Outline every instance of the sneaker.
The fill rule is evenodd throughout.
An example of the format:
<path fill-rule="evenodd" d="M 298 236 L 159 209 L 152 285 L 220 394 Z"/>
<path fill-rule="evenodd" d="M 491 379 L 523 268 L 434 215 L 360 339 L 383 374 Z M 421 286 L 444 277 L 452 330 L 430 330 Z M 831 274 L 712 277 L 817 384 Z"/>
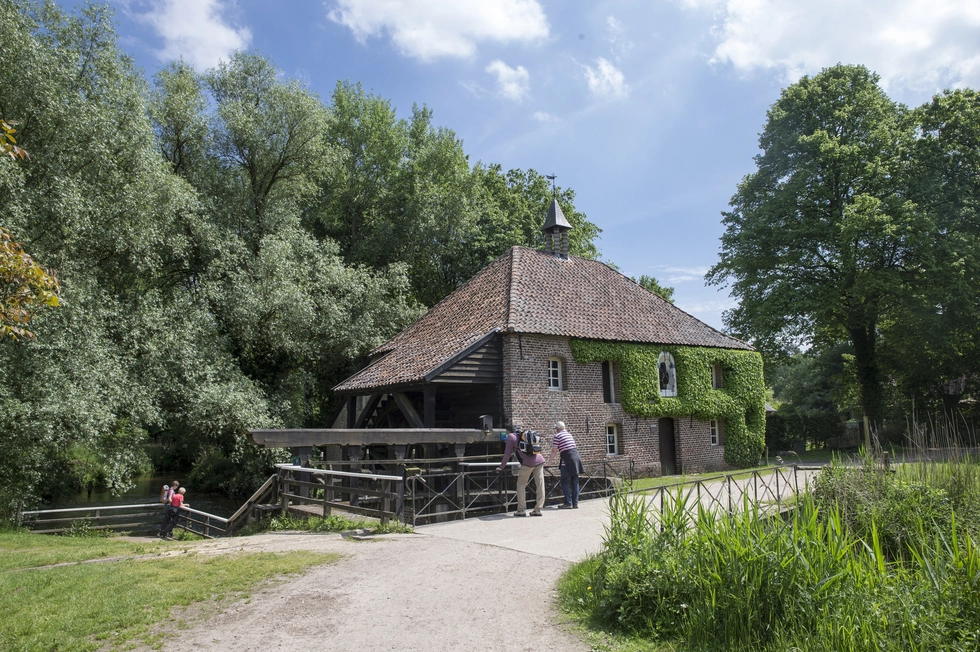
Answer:
<path fill-rule="evenodd" d="M 514 516 L 519 517 L 526 517 L 527 515 L 528 514 L 524 511 L 519 511 L 515 512 Z"/>
<path fill-rule="evenodd" d="M 577 509 L 580 507 L 576 504 L 572 506 L 573 509 Z"/>
<path fill-rule="evenodd" d="M 538 517 L 542 516 L 542 512 L 539 510 L 534 510 L 529 514 L 532 516 L 538 516 Z"/>
<path fill-rule="evenodd" d="M 574 507 L 573 505 L 565 504 L 559 504 L 558 509 L 566 510 L 569 509 L 573 509 Z"/>

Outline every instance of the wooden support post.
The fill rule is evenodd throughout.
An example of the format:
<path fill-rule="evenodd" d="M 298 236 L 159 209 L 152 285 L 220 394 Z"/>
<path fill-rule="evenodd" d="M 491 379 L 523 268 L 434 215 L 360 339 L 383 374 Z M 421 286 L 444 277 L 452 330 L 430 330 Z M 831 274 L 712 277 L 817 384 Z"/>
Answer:
<path fill-rule="evenodd" d="M 389 519 L 388 515 L 391 509 L 391 503 L 390 480 L 383 480 L 381 483 L 382 496 L 381 501 L 381 510 L 382 514 L 380 519 L 382 524 L 387 523 Z"/>
<path fill-rule="evenodd" d="M 360 462 L 362 454 L 361 446 L 347 446 L 347 452 L 348 458 L 352 463 L 349 470 L 353 472 L 360 470 Z M 359 487 L 359 480 L 355 478 L 350 478 L 350 498 L 349 502 L 350 506 L 354 507 L 358 506 L 359 500 L 359 495 L 353 492 Z"/>
<path fill-rule="evenodd" d="M 309 467 L 312 453 L 312 446 L 304 446 L 297 449 L 301 467 Z M 310 498 L 310 488 L 307 486 L 300 486 L 300 495 L 304 498 Z M 310 482 L 312 478 L 311 474 L 307 473 L 300 473 L 299 478 L 301 481 Z"/>
<path fill-rule="evenodd" d="M 284 470 L 280 470 L 280 481 L 279 486 L 281 501 L 281 513 L 284 517 L 288 515 L 288 509 L 289 503 L 287 495 L 288 486 L 289 472 Z"/>
<path fill-rule="evenodd" d="M 435 428 L 436 387 L 430 384 L 424 387 L 423 394 L 423 422 L 425 427 L 430 428 Z"/>
<path fill-rule="evenodd" d="M 347 399 L 347 428 L 352 429 L 356 427 L 357 417 L 357 396 L 349 396 Z"/>
<path fill-rule="evenodd" d="M 397 500 L 395 510 L 396 518 L 400 521 L 404 520 L 405 487 L 407 474 L 407 470 L 403 465 L 401 474 L 403 479 L 398 483 Z"/>

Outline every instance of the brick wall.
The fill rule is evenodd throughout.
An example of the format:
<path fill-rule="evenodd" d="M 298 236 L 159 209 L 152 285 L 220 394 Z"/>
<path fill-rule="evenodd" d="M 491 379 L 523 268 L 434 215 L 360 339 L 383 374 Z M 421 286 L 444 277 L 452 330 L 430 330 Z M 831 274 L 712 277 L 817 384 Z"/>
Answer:
<path fill-rule="evenodd" d="M 545 436 L 549 448 L 555 421 L 563 420 L 574 438 L 587 467 L 606 459 L 632 458 L 641 475 L 659 475 L 661 471 L 660 454 L 660 433 L 658 420 L 638 418 L 624 412 L 620 403 L 603 403 L 602 363 L 579 364 L 574 361 L 567 338 L 541 335 L 505 334 L 503 338 L 503 359 L 504 369 L 503 394 L 504 424 L 512 423 L 537 430 Z M 723 446 L 710 445 L 710 424 L 687 417 L 674 418 L 675 447 L 678 472 L 695 472 L 730 468 L 723 461 Z M 553 357 L 563 359 L 564 382 L 562 391 L 549 390 L 548 385 L 548 360 Z M 606 456 L 606 424 L 614 424 L 618 427 L 619 456 Z M 622 396 L 618 365 L 614 365 L 614 398 L 617 402 Z"/>

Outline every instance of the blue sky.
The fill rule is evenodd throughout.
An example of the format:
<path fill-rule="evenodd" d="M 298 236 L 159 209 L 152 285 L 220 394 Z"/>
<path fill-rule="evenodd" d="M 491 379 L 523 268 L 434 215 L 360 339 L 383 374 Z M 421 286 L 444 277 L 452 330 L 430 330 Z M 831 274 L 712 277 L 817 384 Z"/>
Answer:
<path fill-rule="evenodd" d="M 202 72 L 236 49 L 254 50 L 272 59 L 287 77 L 298 78 L 326 99 L 338 80 L 350 80 L 387 99 L 407 118 L 414 102 L 432 108 L 436 125 L 455 129 L 472 161 L 558 174 L 558 182 L 577 191 L 576 206 L 601 228 L 600 253 L 629 276 L 651 275 L 676 288 L 676 304 L 719 329 L 723 310 L 734 305 L 726 290 L 704 287 L 702 276 L 718 257 L 721 215 L 741 178 L 751 172 L 766 111 L 787 84 L 837 62 L 864 64 L 879 73 L 891 98 L 916 106 L 946 87 L 980 87 L 980 3 L 976 0 L 632 0 L 606 1 L 544 0 L 342 0 L 275 2 L 252 0 L 114 0 L 121 46 L 151 76 L 163 63 L 181 55 Z M 68 9 L 83 3 L 59 0 Z"/>

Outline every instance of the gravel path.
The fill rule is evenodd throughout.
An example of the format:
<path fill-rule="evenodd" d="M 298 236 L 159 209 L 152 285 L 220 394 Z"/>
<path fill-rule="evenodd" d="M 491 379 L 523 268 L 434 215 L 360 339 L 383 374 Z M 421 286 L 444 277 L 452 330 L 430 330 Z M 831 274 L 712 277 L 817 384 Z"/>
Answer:
<path fill-rule="evenodd" d="M 338 535 L 270 534 L 207 543 L 194 550 L 203 553 L 309 550 L 340 553 L 345 556 L 337 563 L 315 568 L 252 595 L 249 600 L 235 603 L 196 621 L 193 613 L 187 614 L 191 626 L 169 637 L 163 649 L 176 652 L 196 649 L 217 651 L 300 650 L 485 650 L 586 651 L 591 649 L 565 624 L 554 605 L 556 580 L 570 566 L 568 560 L 487 544 L 430 535 L 422 527 L 416 535 L 388 535 L 361 541 L 342 538 Z M 550 510 L 542 519 L 503 517 L 498 525 L 529 527 L 566 516 Z M 520 613 L 533 614 L 521 624 Z"/>
<path fill-rule="evenodd" d="M 195 621 L 193 613 L 187 615 L 191 626 L 169 638 L 163 649 L 175 652 L 198 649 L 221 652 L 263 650 L 419 650 L 423 651 L 470 650 L 588 651 L 591 647 L 568 627 L 555 607 L 555 582 L 571 564 L 599 550 L 609 521 L 607 500 L 584 501 L 577 510 L 546 509 L 543 518 L 497 515 L 419 527 L 415 534 L 374 537 L 359 541 L 334 535 L 284 533 L 218 540 L 194 547 L 198 554 L 213 553 L 306 550 L 341 553 L 340 562 L 315 568 L 252 595 L 251 599 L 232 604 L 217 613 L 207 612 Z M 708 483 L 708 495 L 721 492 L 722 483 Z"/>

